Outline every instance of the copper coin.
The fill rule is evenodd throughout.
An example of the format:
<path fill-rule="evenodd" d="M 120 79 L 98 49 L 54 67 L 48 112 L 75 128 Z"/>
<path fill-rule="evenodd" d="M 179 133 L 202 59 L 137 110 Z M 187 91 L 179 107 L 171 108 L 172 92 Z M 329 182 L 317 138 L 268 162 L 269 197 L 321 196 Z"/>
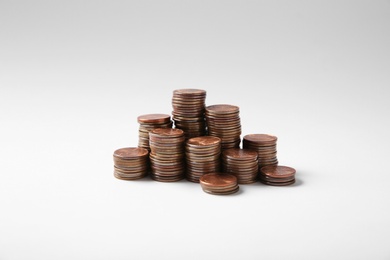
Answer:
<path fill-rule="evenodd" d="M 265 134 L 250 134 L 245 136 L 244 135 L 244 140 L 255 143 L 272 143 L 277 141 L 277 137 L 273 135 Z"/>
<path fill-rule="evenodd" d="M 149 155 L 148 154 L 148 150 L 147 150 L 143 148 L 132 147 L 128 147 L 126 148 L 122 148 L 115 150 L 113 156 L 125 159 L 132 159 L 141 157 Z"/>
<path fill-rule="evenodd" d="M 286 166 L 265 166 L 260 169 L 261 173 L 267 176 L 274 178 L 285 178 L 290 177 L 295 175 L 296 171 L 294 168 Z"/>
<path fill-rule="evenodd" d="M 291 185 L 295 183 L 295 179 L 291 180 L 292 181 L 282 182 L 271 182 L 260 179 L 260 182 L 267 185 L 274 186 L 286 186 Z"/>
<path fill-rule="evenodd" d="M 203 191 L 209 194 L 216 195 L 228 195 L 233 194 L 237 192 L 238 192 L 239 188 L 239 187 L 238 185 L 235 189 L 227 191 L 223 191 L 221 192 L 205 189 L 203 189 Z"/>
<path fill-rule="evenodd" d="M 196 89 L 188 88 L 186 89 L 178 89 L 174 90 L 173 94 L 183 95 L 187 95 L 191 96 L 196 95 L 202 96 L 206 95 L 206 91 L 201 89 Z"/>
<path fill-rule="evenodd" d="M 183 135 L 184 133 L 183 131 L 179 129 L 163 128 L 156 128 L 150 132 L 150 135 L 155 136 L 162 137 L 160 138 L 166 137 L 170 138 L 171 137 L 179 137 Z"/>
<path fill-rule="evenodd" d="M 212 173 L 210 174 L 206 174 L 201 177 L 200 182 L 205 185 L 215 187 L 220 187 L 229 186 L 237 183 L 237 179 L 234 175 L 228 174 L 216 173 Z"/>
<path fill-rule="evenodd" d="M 236 113 L 239 111 L 239 107 L 233 105 L 225 104 L 217 104 L 215 105 L 207 106 L 206 109 L 209 113 L 218 114 L 227 114 Z"/>
<path fill-rule="evenodd" d="M 144 115 L 139 115 L 137 119 L 139 123 L 152 123 L 161 124 L 169 122 L 171 117 L 167 114 L 146 114 Z"/>

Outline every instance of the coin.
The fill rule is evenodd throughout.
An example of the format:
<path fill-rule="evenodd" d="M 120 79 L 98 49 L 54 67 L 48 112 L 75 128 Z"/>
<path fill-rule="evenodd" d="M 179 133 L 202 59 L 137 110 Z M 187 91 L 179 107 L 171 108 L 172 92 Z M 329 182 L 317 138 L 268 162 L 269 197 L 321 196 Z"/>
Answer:
<path fill-rule="evenodd" d="M 113 154 L 114 166 L 114 176 L 119 179 L 130 180 L 134 180 L 139 179 L 145 177 L 147 173 L 149 168 L 149 164 L 148 155 L 149 153 L 147 149 L 134 147 L 125 147 L 127 148 L 122 148 L 115 150 Z"/>
<path fill-rule="evenodd" d="M 255 182 L 258 172 L 258 155 L 256 151 L 247 149 L 231 148 L 233 149 L 227 149 L 223 151 L 222 156 L 222 168 L 224 172 L 235 175 L 237 178 L 239 184 L 244 184 L 251 183 Z"/>
<path fill-rule="evenodd" d="M 211 194 L 218 195 L 226 195 L 234 193 L 238 191 L 239 187 L 237 183 L 237 179 L 234 175 L 228 174 L 214 173 L 210 173 L 202 176 L 199 181 L 204 192 Z"/>
<path fill-rule="evenodd" d="M 243 141 L 243 148 L 256 150 L 258 154 L 259 168 L 269 165 L 278 165 L 277 155 L 276 144 L 278 138 L 276 136 L 267 134 L 249 134 L 244 136 Z"/>
<path fill-rule="evenodd" d="M 188 139 L 186 143 L 186 147 L 185 151 L 186 155 L 186 176 L 187 180 L 194 182 L 199 182 L 199 178 L 204 174 L 213 173 L 220 170 L 221 139 L 217 137 L 207 136 L 201 136 Z"/>
<path fill-rule="evenodd" d="M 167 114 L 161 114 L 155 113 L 157 114 L 149 114 L 141 115 L 137 117 L 137 120 L 140 125 L 139 126 L 139 136 L 138 147 L 148 149 L 146 150 L 150 151 L 149 140 L 149 132 L 154 129 L 159 128 L 172 128 L 172 125 L 171 116 Z"/>
<path fill-rule="evenodd" d="M 149 132 L 149 143 L 151 151 L 149 155 L 151 168 L 151 178 L 154 180 L 164 182 L 171 182 L 180 180 L 183 178 L 185 170 L 184 149 L 184 142 L 185 140 L 183 131 L 179 129 L 163 128 L 156 128 Z"/>
<path fill-rule="evenodd" d="M 283 186 L 290 185 L 294 183 L 295 183 L 295 177 L 296 171 L 294 168 L 286 166 L 276 166 L 271 165 L 267 166 L 261 167 L 259 176 L 259 180 L 263 183 L 268 185 L 279 186 Z"/>
<path fill-rule="evenodd" d="M 199 89 L 178 89 L 173 91 L 172 104 L 173 111 L 172 112 L 173 120 L 176 128 L 181 129 L 184 131 L 186 139 L 194 137 L 201 136 L 205 135 L 206 131 L 206 127 L 204 117 L 206 91 Z"/>

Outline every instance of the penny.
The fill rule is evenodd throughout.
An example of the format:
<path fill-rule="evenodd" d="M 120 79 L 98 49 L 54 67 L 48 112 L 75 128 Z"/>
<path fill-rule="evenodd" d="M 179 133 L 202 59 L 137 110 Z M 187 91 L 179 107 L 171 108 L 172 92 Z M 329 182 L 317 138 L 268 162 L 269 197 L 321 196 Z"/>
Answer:
<path fill-rule="evenodd" d="M 215 173 L 209 173 L 211 174 L 207 174 L 203 175 L 201 179 L 200 178 L 200 183 L 206 185 L 214 187 L 223 187 L 231 185 L 237 183 L 237 178 L 233 175 L 229 174 Z"/>
<path fill-rule="evenodd" d="M 147 149 L 134 147 L 125 147 L 127 148 L 122 148 L 115 150 L 113 154 L 114 168 L 114 176 L 120 179 L 133 180 L 143 178 L 147 173 L 149 168 L 149 164 L 148 155 L 149 153 Z"/>
<path fill-rule="evenodd" d="M 295 175 L 296 171 L 294 168 L 286 166 L 265 166 L 260 169 L 260 171 L 261 173 L 269 177 L 276 178 L 285 178 L 290 177 Z"/>
<path fill-rule="evenodd" d="M 139 115 L 137 119 L 139 123 L 160 124 L 166 123 L 170 121 L 170 115 L 166 114 L 147 114 L 145 115 Z"/>

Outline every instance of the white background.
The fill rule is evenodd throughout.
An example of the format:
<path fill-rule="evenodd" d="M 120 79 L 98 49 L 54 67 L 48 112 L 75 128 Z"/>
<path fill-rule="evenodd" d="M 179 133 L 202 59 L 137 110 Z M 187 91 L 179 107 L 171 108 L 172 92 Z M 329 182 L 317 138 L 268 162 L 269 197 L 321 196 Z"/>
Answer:
<path fill-rule="evenodd" d="M 390 259 L 390 175 L 389 167 L 390 1 L 370 1 L 3 1 L 0 7 L 0 259 L 355 259 Z M 271 187 L 260 184 L 242 185 L 240 193 L 229 196 L 213 196 L 203 193 L 199 185 L 183 181 L 176 183 L 159 183 L 147 179 L 131 182 L 117 180 L 113 176 L 112 152 L 118 148 L 137 145 L 138 115 L 150 113 L 171 113 L 172 90 L 180 88 L 201 88 L 207 91 L 207 105 L 222 103 L 240 106 L 243 135 L 251 133 L 270 133 L 278 136 L 278 157 L 281 164 L 297 168 L 297 184 L 289 187 Z"/>

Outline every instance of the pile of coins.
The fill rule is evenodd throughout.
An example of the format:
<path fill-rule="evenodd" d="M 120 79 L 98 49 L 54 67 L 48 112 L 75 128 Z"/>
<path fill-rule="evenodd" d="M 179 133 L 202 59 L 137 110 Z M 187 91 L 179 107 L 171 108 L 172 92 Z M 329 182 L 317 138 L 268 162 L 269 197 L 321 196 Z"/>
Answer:
<path fill-rule="evenodd" d="M 200 183 L 202 188 L 204 192 L 215 195 L 225 195 L 232 194 L 238 191 L 239 189 L 238 182 L 237 184 L 237 179 L 234 175 L 228 174 L 212 173 L 211 173 L 203 175 L 200 179 Z"/>
<path fill-rule="evenodd" d="M 278 186 L 285 186 L 290 185 L 295 183 L 295 176 L 296 170 L 293 168 L 285 166 L 275 166 L 269 165 L 271 166 L 265 166 L 260 169 L 260 171 L 259 178 L 261 182 L 267 185 Z"/>
<path fill-rule="evenodd" d="M 259 169 L 264 166 L 271 165 L 278 165 L 277 152 L 276 147 L 277 137 L 272 135 L 264 134 L 250 134 L 243 137 L 243 149 L 252 149 L 257 151 L 258 153 Z"/>
<path fill-rule="evenodd" d="M 151 178 L 154 180 L 164 182 L 174 182 L 183 179 L 185 170 L 184 155 L 184 143 L 185 139 L 183 131 L 179 129 L 161 128 L 153 129 L 149 134 L 150 146 L 151 151 L 149 155 L 151 166 Z"/>
<path fill-rule="evenodd" d="M 207 125 L 208 135 L 217 137 L 221 138 L 222 149 L 237 148 L 239 147 L 241 141 L 240 137 L 241 133 L 241 125 L 239 113 L 239 107 L 231 105 L 221 104 L 217 105 L 207 106 L 205 114 L 206 120 Z"/>
<path fill-rule="evenodd" d="M 217 137 L 209 136 L 202 136 L 200 137 L 195 137 L 187 140 L 186 145 L 186 166 L 187 164 L 186 176 L 187 180 L 194 182 L 199 182 L 199 179 L 203 174 L 219 172 L 220 170 L 221 139 Z"/>
<path fill-rule="evenodd" d="M 232 148 L 223 151 L 222 156 L 222 166 L 223 172 L 232 174 L 236 176 L 239 184 L 248 184 L 256 182 L 257 178 L 258 170 L 258 155 L 256 151 L 247 149 Z"/>
<path fill-rule="evenodd" d="M 178 89 L 173 92 L 172 102 L 173 112 L 172 111 L 173 119 L 175 124 L 175 128 L 184 130 L 185 135 L 186 139 L 199 136 L 204 136 L 206 132 L 205 119 L 204 120 L 205 105 L 206 91 L 198 89 Z"/>
<path fill-rule="evenodd" d="M 139 130 L 139 136 L 138 147 L 144 148 L 150 151 L 149 142 L 149 132 L 154 129 L 159 128 L 172 128 L 172 123 L 170 115 L 164 114 L 145 114 L 147 115 L 142 115 L 137 118 L 139 125 L 140 123 Z"/>
<path fill-rule="evenodd" d="M 145 177 L 148 171 L 148 150 L 141 148 L 130 147 L 128 148 L 122 148 L 115 151 L 113 155 L 114 163 L 114 176 L 119 179 L 126 180 L 134 180 L 139 179 Z"/>

